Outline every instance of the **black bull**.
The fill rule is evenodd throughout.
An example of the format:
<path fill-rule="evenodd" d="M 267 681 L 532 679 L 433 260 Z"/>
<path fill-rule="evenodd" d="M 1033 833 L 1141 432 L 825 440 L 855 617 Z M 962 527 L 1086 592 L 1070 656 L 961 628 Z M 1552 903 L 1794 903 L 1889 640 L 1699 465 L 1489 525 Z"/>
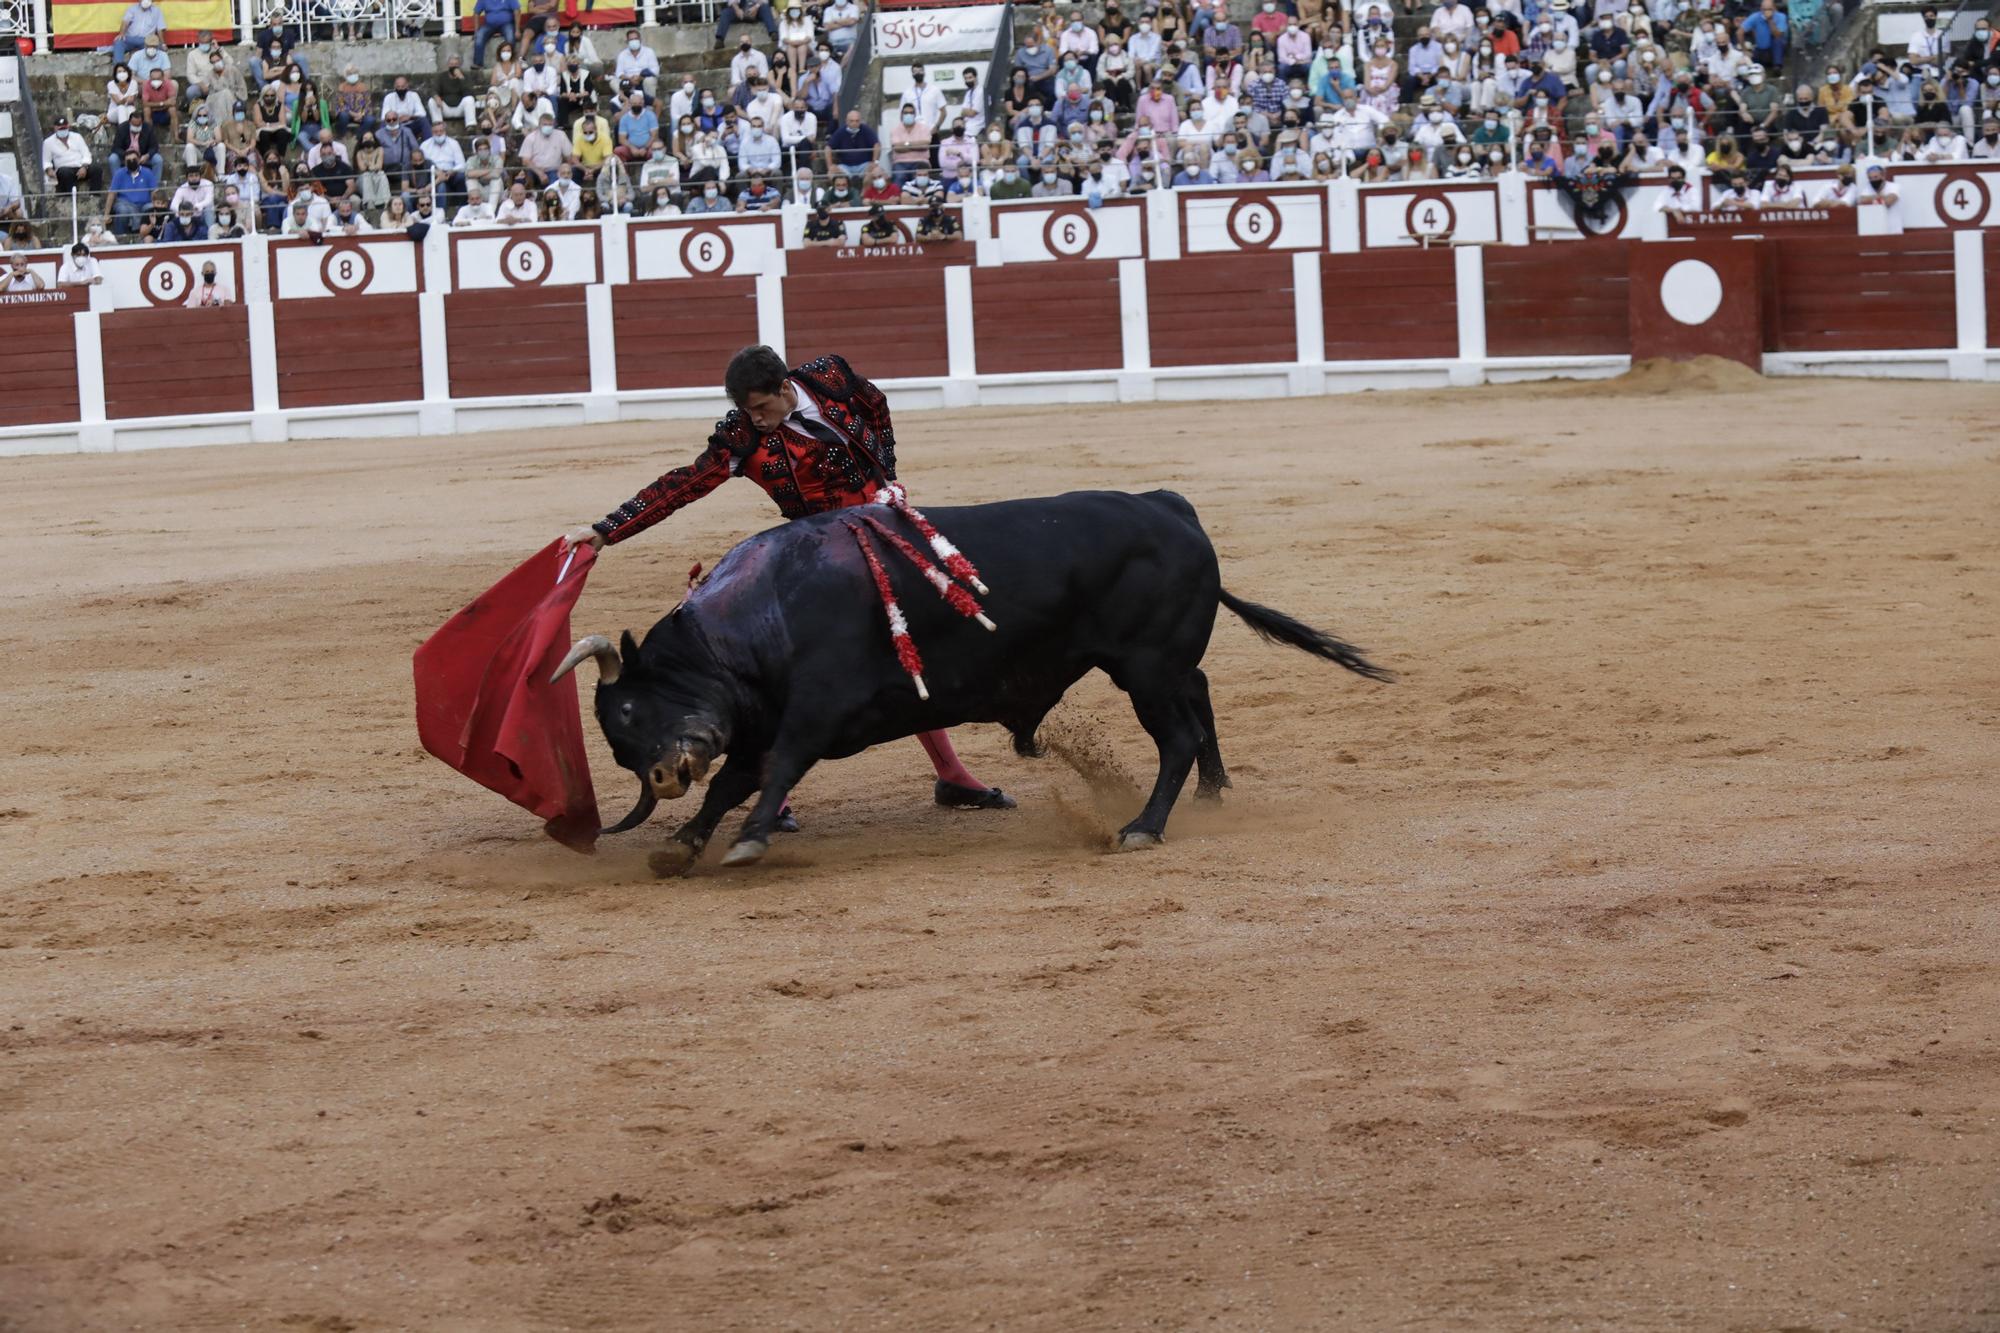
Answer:
<path fill-rule="evenodd" d="M 641 775 L 640 803 L 612 832 L 643 823 L 659 797 L 680 797 L 726 754 L 697 811 L 653 862 L 662 873 L 690 867 L 728 810 L 760 794 L 724 864 L 750 863 L 763 854 L 788 793 L 814 764 L 928 730 L 993 721 L 1010 729 L 1018 754 L 1037 756 L 1036 728 L 1069 688 L 1092 669 L 1102 670 L 1130 697 L 1138 719 L 1158 746 L 1159 772 L 1147 805 L 1119 836 L 1125 849 L 1157 844 L 1191 767 L 1198 768 L 1198 795 L 1214 798 L 1227 785 L 1206 678 L 1200 667 L 1220 603 L 1267 640 L 1289 644 L 1375 680 L 1390 679 L 1353 646 L 1270 609 L 1236 599 L 1221 587 L 1217 556 L 1191 505 L 1176 493 L 1144 493 L 1087 492 L 929 511 L 935 525 L 974 561 L 990 592 L 980 600 L 996 627 L 991 633 L 950 610 L 902 556 L 884 549 L 882 557 L 923 659 L 930 698 L 922 701 L 891 647 L 882 605 L 849 525 L 864 511 L 922 544 L 907 524 L 880 506 L 810 516 L 751 537 L 729 551 L 704 583 L 639 642 L 591 636 L 574 647 L 557 676 L 594 655 L 600 668 L 594 708 L 617 763 Z"/>

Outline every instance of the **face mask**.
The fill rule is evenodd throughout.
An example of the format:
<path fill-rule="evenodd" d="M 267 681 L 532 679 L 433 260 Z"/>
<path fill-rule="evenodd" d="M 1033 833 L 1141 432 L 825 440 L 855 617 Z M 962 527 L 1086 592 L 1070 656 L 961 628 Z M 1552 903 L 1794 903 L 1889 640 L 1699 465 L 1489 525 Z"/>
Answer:
<path fill-rule="evenodd" d="M 714 101 L 712 96 L 704 95 L 701 101 L 702 106 L 705 110 L 714 108 Z"/>
<path fill-rule="evenodd" d="M 551 125 L 544 125 L 539 127 L 539 133 L 544 136 L 552 136 L 555 128 Z"/>
<path fill-rule="evenodd" d="M 288 77 L 288 83 L 295 85 L 301 83 L 302 79 L 302 75 L 295 73 Z"/>
<path fill-rule="evenodd" d="M 718 197 L 718 190 L 713 186 L 704 188 L 704 197 L 708 199 L 714 199 Z"/>
<path fill-rule="evenodd" d="M 683 121 L 679 127 L 682 133 L 691 133 L 694 127 L 692 121 Z"/>
<path fill-rule="evenodd" d="M 1003 180 L 1010 182 L 1015 182 L 1018 178 L 1018 171 L 1011 169 L 1003 170 Z"/>

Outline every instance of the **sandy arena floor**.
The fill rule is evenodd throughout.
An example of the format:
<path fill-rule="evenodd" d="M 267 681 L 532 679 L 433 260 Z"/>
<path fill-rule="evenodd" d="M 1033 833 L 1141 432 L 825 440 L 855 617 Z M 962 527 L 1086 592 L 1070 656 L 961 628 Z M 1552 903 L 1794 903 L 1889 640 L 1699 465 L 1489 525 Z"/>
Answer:
<path fill-rule="evenodd" d="M 1183 805 L 1160 852 L 1106 855 L 1106 835 L 1137 808 L 1106 776 L 1151 777 L 1150 749 L 1120 697 L 1091 681 L 1057 715 L 1072 763 L 1017 760 L 993 727 L 960 734 L 974 769 L 1022 797 L 1012 815 L 938 812 L 914 741 L 815 771 L 799 801 L 807 832 L 748 870 L 656 883 L 643 860 L 680 811 L 584 860 L 416 748 L 408 654 L 450 612 L 570 522 L 595 516 L 695 448 L 701 425 L 3 461 L 0 839 L 0 1329 L 976 1328 L 1990 1330 L 2000 1326 L 1999 1108 L 2000 394 L 1971 386 L 1798 381 L 1758 386 L 1709 369 L 1676 394 L 1645 370 L 1620 387 L 1521 388 L 1264 403 L 905 416 L 904 475 L 930 505 L 1099 486 L 1180 488 L 1200 506 L 1233 589 L 1351 637 L 1404 676 L 1385 688 L 1256 640 L 1225 614 L 1207 663 L 1235 788 L 1220 815 Z M 759 492 L 738 482 L 600 565 L 576 628 L 643 627 L 671 604 L 686 567 L 775 520 Z M 631 794 L 599 743 L 592 759 L 611 816 Z"/>

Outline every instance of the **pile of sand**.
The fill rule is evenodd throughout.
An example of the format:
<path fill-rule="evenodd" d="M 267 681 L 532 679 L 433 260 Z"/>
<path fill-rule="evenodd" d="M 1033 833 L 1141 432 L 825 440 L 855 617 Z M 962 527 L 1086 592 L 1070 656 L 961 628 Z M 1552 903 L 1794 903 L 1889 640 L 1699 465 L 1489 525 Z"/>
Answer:
<path fill-rule="evenodd" d="M 1605 379 L 1565 383 L 1553 391 L 1566 396 L 1602 397 L 1606 396 L 1661 395 L 1676 393 L 1734 393 L 1758 390 L 1767 384 L 1765 377 L 1741 363 L 1721 357 L 1706 355 L 1683 361 L 1656 358 L 1635 360 L 1625 374 Z"/>

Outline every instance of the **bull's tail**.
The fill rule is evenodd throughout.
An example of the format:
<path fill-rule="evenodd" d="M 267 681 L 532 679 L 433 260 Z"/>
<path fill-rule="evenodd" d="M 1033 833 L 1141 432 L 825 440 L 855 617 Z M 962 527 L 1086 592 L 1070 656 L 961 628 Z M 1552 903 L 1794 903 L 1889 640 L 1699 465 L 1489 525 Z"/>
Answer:
<path fill-rule="evenodd" d="M 1238 616 L 1262 639 L 1294 647 L 1337 664 L 1369 679 L 1385 682 L 1394 681 L 1393 673 L 1368 661 L 1359 648 L 1273 609 L 1236 598 L 1225 590 L 1220 590 L 1220 603 Z"/>

